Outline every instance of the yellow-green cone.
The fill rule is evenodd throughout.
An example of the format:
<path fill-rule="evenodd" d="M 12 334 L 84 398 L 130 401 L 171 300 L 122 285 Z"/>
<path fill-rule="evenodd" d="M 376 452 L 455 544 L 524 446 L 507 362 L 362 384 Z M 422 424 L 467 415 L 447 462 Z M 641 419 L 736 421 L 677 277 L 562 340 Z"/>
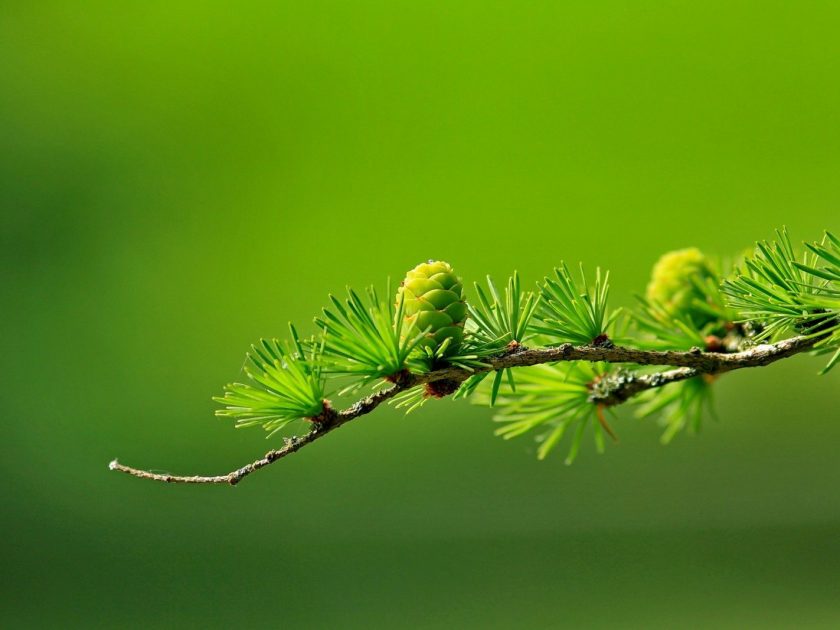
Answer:
<path fill-rule="evenodd" d="M 648 299 L 660 303 L 672 315 L 690 315 L 697 325 L 702 325 L 710 320 L 710 316 L 705 312 L 696 308 L 695 300 L 705 300 L 704 294 L 695 286 L 693 279 L 701 281 L 715 276 L 705 255 L 698 248 L 688 248 L 667 253 L 658 260 L 653 269 L 651 280 L 647 287 L 646 295 Z"/>
<path fill-rule="evenodd" d="M 420 345 L 435 352 L 447 339 L 451 339 L 446 351 L 449 355 L 459 347 L 463 339 L 463 328 L 467 313 L 467 308 L 464 300 L 462 283 L 448 263 L 441 261 L 431 261 L 421 264 L 408 272 L 397 293 L 397 304 L 404 299 L 404 318 L 407 331 L 413 324 L 417 332 L 429 329 Z"/>

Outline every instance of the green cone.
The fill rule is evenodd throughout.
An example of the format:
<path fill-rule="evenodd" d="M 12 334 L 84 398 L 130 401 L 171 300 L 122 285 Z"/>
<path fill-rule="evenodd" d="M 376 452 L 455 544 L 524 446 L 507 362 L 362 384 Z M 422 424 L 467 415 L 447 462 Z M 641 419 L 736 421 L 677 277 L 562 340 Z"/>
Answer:
<path fill-rule="evenodd" d="M 690 315 L 696 325 L 701 326 L 712 319 L 709 314 L 696 308 L 695 300 L 705 301 L 707 296 L 694 284 L 693 279 L 701 281 L 715 276 L 705 255 L 698 248 L 687 248 L 666 253 L 658 260 L 653 269 L 651 280 L 647 287 L 646 295 L 648 299 L 658 302 L 672 315 Z"/>
<path fill-rule="evenodd" d="M 414 324 L 416 332 L 429 329 L 420 346 L 436 351 L 447 339 L 451 339 L 445 353 L 452 354 L 459 347 L 463 339 L 463 328 L 467 313 L 467 308 L 464 300 L 462 283 L 448 263 L 441 261 L 430 261 L 421 264 L 408 272 L 397 293 L 397 304 L 404 298 L 404 318 L 407 331 Z"/>

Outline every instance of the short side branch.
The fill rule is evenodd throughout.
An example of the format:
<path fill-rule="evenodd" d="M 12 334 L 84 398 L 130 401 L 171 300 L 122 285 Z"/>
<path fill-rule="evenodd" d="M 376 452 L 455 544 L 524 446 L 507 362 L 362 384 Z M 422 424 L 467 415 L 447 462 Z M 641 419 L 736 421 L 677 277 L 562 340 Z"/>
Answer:
<path fill-rule="evenodd" d="M 649 374 L 638 375 L 634 374 L 620 375 L 613 383 L 607 382 L 603 391 L 592 396 L 592 401 L 608 406 L 615 406 L 623 403 L 641 392 L 665 386 L 672 383 L 689 379 L 702 374 L 714 375 L 745 368 L 765 366 L 811 348 L 817 340 L 813 338 L 798 337 L 771 344 L 763 344 L 742 352 L 730 354 L 706 353 L 694 353 L 700 359 L 694 367 L 685 367 Z M 712 360 L 711 356 L 717 357 L 716 361 Z"/>

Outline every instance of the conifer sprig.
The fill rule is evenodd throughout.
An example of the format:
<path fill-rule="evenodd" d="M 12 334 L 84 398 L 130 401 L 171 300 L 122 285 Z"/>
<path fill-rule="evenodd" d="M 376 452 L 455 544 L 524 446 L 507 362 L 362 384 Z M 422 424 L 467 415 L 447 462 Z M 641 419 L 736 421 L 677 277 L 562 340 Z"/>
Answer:
<path fill-rule="evenodd" d="M 580 268 L 580 283 L 572 277 L 566 264 L 562 263 L 554 271 L 554 275 L 545 277 L 541 290 L 541 300 L 532 328 L 534 332 L 544 335 L 553 343 L 571 343 L 579 345 L 600 345 L 609 342 L 608 330 L 620 312 L 617 310 L 607 315 L 607 302 L 609 290 L 609 271 L 602 276 L 601 269 L 597 267 L 594 285 L 590 287 L 587 283 L 582 264 Z"/>
<path fill-rule="evenodd" d="M 636 342 L 639 346 L 662 350 L 670 349 L 687 351 L 694 347 L 703 347 L 705 343 L 705 337 L 702 331 L 697 328 L 690 315 L 670 311 L 657 301 L 640 296 L 636 298 L 640 301 L 639 309 L 633 312 L 633 322 L 636 328 L 641 334 Z"/>
<path fill-rule="evenodd" d="M 489 297 L 479 283 L 474 284 L 478 302 L 468 304 L 472 336 L 497 352 L 506 347 L 511 348 L 519 347 L 531 337 L 530 324 L 540 300 L 539 294 L 529 291 L 523 291 L 517 271 L 509 279 L 502 296 L 491 277 L 487 277 Z M 493 378 L 490 399 L 490 406 L 494 406 L 503 378 L 506 378 L 510 387 L 515 390 L 513 369 L 497 370 Z M 479 373 L 466 380 L 455 394 L 455 398 L 470 396 L 482 381 L 487 377 L 489 373 Z"/>
<path fill-rule="evenodd" d="M 314 343 L 305 344 L 301 341 L 294 326 L 290 325 L 291 341 L 281 342 L 276 339 L 264 340 L 252 346 L 246 357 L 246 363 L 243 370 L 253 384 L 233 383 L 225 386 L 225 395 L 212 399 L 226 406 L 216 411 L 217 416 L 235 419 L 237 427 L 261 426 L 272 435 L 295 420 L 318 418 L 324 410 L 324 382 L 321 365 L 322 346 Z"/>
<path fill-rule="evenodd" d="M 777 231 L 777 240 L 773 242 L 759 241 L 755 253 L 745 261 L 746 270 L 724 283 L 723 290 L 731 307 L 739 311 L 743 320 L 756 322 L 762 327 L 756 339 L 779 339 L 792 334 L 814 337 L 820 339 L 815 347 L 819 351 L 835 353 L 822 373 L 827 371 L 837 363 L 840 352 L 840 303 L 838 299 L 840 288 L 834 274 L 838 273 L 837 238 L 827 232 L 823 244 L 810 244 L 800 258 L 796 253 L 786 229 Z"/>
<path fill-rule="evenodd" d="M 833 314 L 832 318 L 826 320 L 823 331 L 826 336 L 825 340 L 817 346 L 817 351 L 821 353 L 833 352 L 833 355 L 821 373 L 826 373 L 840 362 L 840 239 L 830 232 L 826 232 L 821 243 L 805 243 L 807 247 L 818 257 L 820 266 L 796 263 L 798 268 L 826 281 L 821 288 L 821 294 L 819 303 L 811 305 Z"/>
<path fill-rule="evenodd" d="M 404 321 L 404 301 L 401 294 L 394 303 L 389 283 L 386 299 L 381 299 L 373 286 L 366 289 L 366 299 L 348 287 L 348 298 L 344 303 L 333 295 L 329 296 L 333 307 L 323 309 L 322 316 L 315 319 L 315 323 L 324 333 L 323 361 L 325 374 L 358 377 L 344 392 L 351 391 L 381 378 L 393 376 L 406 368 L 409 357 L 423 340 L 426 330 L 417 331 L 415 326 Z"/>
<path fill-rule="evenodd" d="M 476 326 L 478 333 L 487 339 L 504 345 L 512 343 L 523 344 L 529 336 L 529 325 L 539 302 L 539 296 L 531 291 L 523 291 L 518 272 L 514 273 L 509 279 L 503 295 L 499 291 L 491 277 L 487 275 L 488 295 L 479 283 L 475 284 L 477 302 L 468 304 L 469 315 Z"/>
<path fill-rule="evenodd" d="M 538 433 L 537 457 L 542 460 L 558 445 L 566 434 L 572 435 L 566 459 L 567 464 L 573 463 L 578 454 L 587 426 L 591 426 L 596 447 L 600 454 L 604 451 L 604 434 L 611 431 L 604 417 L 604 407 L 589 400 L 596 383 L 607 374 L 607 365 L 598 363 L 567 363 L 540 365 L 521 369 L 518 375 L 518 385 L 516 389 L 506 390 L 497 397 L 494 421 L 502 424 L 494 433 L 507 440 L 534 431 Z M 474 398 L 477 403 L 489 403 L 489 393 L 482 392 Z"/>
<path fill-rule="evenodd" d="M 635 416 L 642 419 L 660 414 L 661 422 L 666 427 L 660 439 L 663 444 L 669 444 L 679 432 L 688 429 L 695 433 L 700 431 L 705 413 L 715 416 L 713 400 L 713 378 L 707 375 L 700 375 L 684 381 L 671 384 L 659 389 L 651 390 L 640 395 L 637 400 L 640 405 Z"/>

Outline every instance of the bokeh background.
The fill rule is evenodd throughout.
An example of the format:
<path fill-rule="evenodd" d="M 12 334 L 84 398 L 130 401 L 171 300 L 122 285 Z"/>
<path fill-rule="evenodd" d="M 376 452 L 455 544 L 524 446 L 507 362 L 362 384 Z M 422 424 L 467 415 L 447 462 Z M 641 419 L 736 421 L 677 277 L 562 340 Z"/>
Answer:
<path fill-rule="evenodd" d="M 106 471 L 109 459 L 176 473 L 222 473 L 251 460 L 276 443 L 213 417 L 212 395 L 238 377 L 247 345 L 261 336 L 283 335 L 290 319 L 306 331 L 329 293 L 395 278 L 424 258 L 449 259 L 468 283 L 518 269 L 530 284 L 561 260 L 612 269 L 614 304 L 631 304 L 660 252 L 693 244 L 717 255 L 737 252 L 786 223 L 797 239 L 818 238 L 823 229 L 840 229 L 840 6 L 831 2 L 94 2 L 38 1 L 0 5 L 0 260 L 2 264 L 2 472 L 0 621 L 4 627 L 268 627 L 392 628 L 627 627 L 837 627 L 840 623 L 839 375 L 816 379 L 819 360 L 805 357 L 723 378 L 718 387 L 719 420 L 662 448 L 657 425 L 621 410 L 620 443 L 598 457 L 589 443 L 573 468 L 559 455 L 539 464 L 529 437 L 507 443 L 493 437 L 489 411 L 445 400 L 408 417 L 386 408 L 232 488 L 157 485 Z"/>

